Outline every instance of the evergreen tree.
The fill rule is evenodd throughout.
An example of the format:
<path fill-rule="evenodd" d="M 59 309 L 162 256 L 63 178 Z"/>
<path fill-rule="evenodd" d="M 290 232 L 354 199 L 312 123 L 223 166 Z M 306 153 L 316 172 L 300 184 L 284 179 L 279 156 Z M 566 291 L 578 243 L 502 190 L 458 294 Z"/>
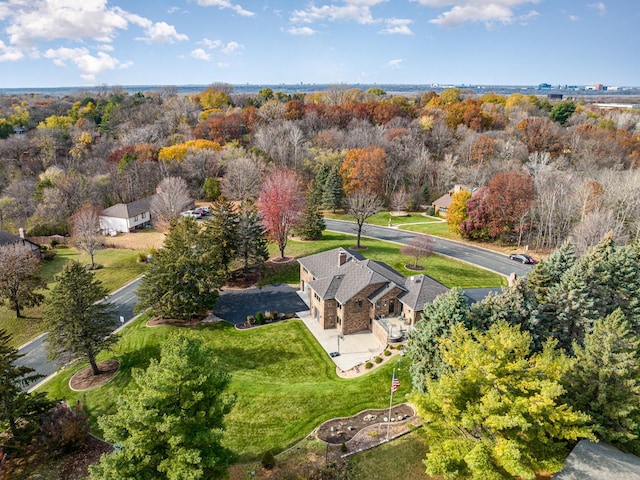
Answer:
<path fill-rule="evenodd" d="M 0 430 L 7 431 L 8 435 L 0 436 L 0 448 L 9 453 L 16 451 L 29 444 L 39 428 L 43 415 L 53 408 L 55 402 L 46 399 L 46 392 L 26 393 L 23 389 L 43 376 L 35 373 L 33 368 L 26 366 L 17 366 L 16 362 L 22 355 L 14 348 L 10 346 L 11 336 L 4 330 L 0 329 Z"/>
<path fill-rule="evenodd" d="M 564 242 L 560 247 L 553 252 L 545 259 L 541 260 L 527 276 L 527 285 L 534 293 L 538 304 L 544 304 L 549 301 L 548 294 L 550 288 L 559 283 L 564 273 L 568 271 L 576 262 L 576 252 L 573 244 L 569 242 Z"/>
<path fill-rule="evenodd" d="M 421 392 L 425 391 L 428 380 L 438 378 L 443 372 L 443 365 L 440 353 L 440 340 L 448 337 L 452 327 L 458 323 L 467 323 L 469 307 L 463 292 L 460 288 L 456 287 L 448 292 L 438 296 L 432 302 L 425 305 L 420 319 L 410 333 L 406 352 L 411 359 L 410 371 L 414 388 Z"/>
<path fill-rule="evenodd" d="M 86 357 L 90 364 L 94 375 L 101 373 L 96 362 L 96 356 L 102 349 L 107 349 L 116 341 L 115 337 L 110 335 L 114 326 L 114 312 L 112 304 L 100 301 L 107 297 L 107 291 L 91 272 L 78 262 L 74 261 L 66 263 L 62 272 L 56 276 L 57 282 L 46 301 L 44 316 L 48 330 L 47 357 L 65 363 L 80 357 Z"/>
<path fill-rule="evenodd" d="M 483 333 L 468 330 L 461 324 L 454 325 L 450 337 L 443 342 L 441 353 L 445 368 L 439 379 L 428 381 L 426 394 L 415 394 L 413 401 L 417 406 L 430 447 L 425 462 L 428 475 L 442 475 L 446 478 L 462 478 L 485 479 L 516 478 L 533 479 L 540 472 L 556 472 L 561 468 L 570 444 L 581 438 L 595 438 L 586 424 L 588 416 L 562 403 L 561 398 L 563 391 L 560 381 L 571 367 L 571 359 L 555 348 L 555 341 L 548 341 L 540 353 L 531 354 L 531 339 L 529 333 L 500 321 Z"/>
<path fill-rule="evenodd" d="M 46 280 L 38 275 L 42 268 L 41 262 L 35 254 L 24 246 L 19 243 L 0 246 L 0 304 L 5 304 L 15 312 L 17 318 L 22 318 L 22 309 L 39 305 L 45 299 L 41 291 L 47 288 Z"/>
<path fill-rule="evenodd" d="M 343 196 L 343 181 L 338 168 L 332 168 L 329 172 L 324 183 L 322 191 L 322 206 L 324 209 L 328 209 L 334 212 L 341 207 Z"/>
<path fill-rule="evenodd" d="M 206 221 L 200 234 L 204 243 L 203 248 L 211 251 L 212 258 L 222 269 L 225 275 L 228 273 L 230 264 L 236 255 L 239 240 L 238 235 L 239 216 L 234 205 L 224 197 L 220 197 L 213 205 L 210 212 L 212 217 Z"/>
<path fill-rule="evenodd" d="M 314 203 L 310 192 L 302 212 L 299 223 L 295 227 L 294 232 L 304 240 L 318 240 L 322 238 L 322 232 L 326 227 L 322 214 L 317 204 Z"/>
<path fill-rule="evenodd" d="M 565 381 L 568 401 L 576 409 L 590 415 L 594 430 L 599 439 L 609 442 L 636 454 L 640 453 L 640 340 L 630 327 L 621 310 L 618 309 L 604 319 L 595 322 L 593 331 L 585 336 L 584 346 L 574 345 L 576 363 Z"/>
<path fill-rule="evenodd" d="M 231 376 L 220 368 L 213 349 L 193 332 L 174 332 L 161 345 L 159 360 L 152 359 L 147 370 L 133 369 L 132 377 L 136 386 L 120 397 L 114 414 L 101 417 L 99 423 L 106 439 L 119 445 L 112 454 L 102 456 L 100 463 L 90 468 L 92 480 L 123 478 L 188 480 L 222 478 L 231 459 L 231 453 L 221 444 L 225 427 L 223 418 L 233 407 L 234 397 L 226 392 L 231 380 Z"/>
<path fill-rule="evenodd" d="M 247 272 L 251 264 L 262 265 L 269 257 L 267 240 L 266 239 L 266 232 L 261 222 L 261 218 L 255 205 L 252 200 L 244 200 L 240 206 L 238 232 L 237 256 L 242 260 L 244 272 Z"/>
<path fill-rule="evenodd" d="M 135 311 L 141 311 L 150 307 L 154 313 L 165 318 L 188 319 L 213 308 L 219 296 L 218 289 L 222 286 L 224 277 L 215 252 L 203 245 L 199 226 L 193 218 L 184 217 L 173 225 L 166 237 L 163 248 L 159 250 L 151 262 L 150 268 L 142 280 L 137 292 L 138 300 Z"/>

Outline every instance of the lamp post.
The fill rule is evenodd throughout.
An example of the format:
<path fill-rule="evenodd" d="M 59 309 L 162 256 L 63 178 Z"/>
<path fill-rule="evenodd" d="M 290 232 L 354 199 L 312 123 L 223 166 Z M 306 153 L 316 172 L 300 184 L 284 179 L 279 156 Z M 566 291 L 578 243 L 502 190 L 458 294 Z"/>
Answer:
<path fill-rule="evenodd" d="M 340 353 L 340 341 L 341 339 L 344 340 L 344 335 L 342 333 L 338 333 L 337 338 L 337 352 Z"/>

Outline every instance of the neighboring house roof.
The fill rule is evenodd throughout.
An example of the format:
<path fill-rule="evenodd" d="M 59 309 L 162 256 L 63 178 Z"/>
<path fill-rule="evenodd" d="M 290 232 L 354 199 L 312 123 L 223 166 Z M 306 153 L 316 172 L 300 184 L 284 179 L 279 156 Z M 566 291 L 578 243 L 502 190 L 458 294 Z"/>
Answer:
<path fill-rule="evenodd" d="M 358 254 L 338 248 L 299 259 L 299 263 L 311 273 L 315 279 L 308 284 L 323 300 L 335 299 L 343 305 L 367 287 L 380 284 L 380 288 L 369 295 L 368 300 L 374 303 L 396 289 L 398 293 L 398 299 L 414 311 L 421 311 L 424 304 L 431 301 L 437 296 L 448 291 L 446 287 L 430 277 L 422 274 L 407 278 L 389 266 L 381 262 L 365 259 Z"/>
<path fill-rule="evenodd" d="M 554 475 L 554 480 L 596 480 L 609 479 L 640 480 L 640 458 L 634 455 L 622 452 L 611 445 L 604 442 L 595 443 L 588 440 L 581 440 L 572 451 L 565 461 L 563 468 L 560 472 Z"/>
<path fill-rule="evenodd" d="M 35 243 L 16 235 L 10 233 L 5 231 L 0 231 L 0 246 L 9 245 L 18 243 L 22 243 L 23 245 L 27 246 L 32 250 L 41 248 Z"/>
<path fill-rule="evenodd" d="M 399 296 L 399 300 L 410 308 L 415 311 L 422 311 L 425 303 L 432 302 L 436 296 L 447 292 L 448 288 L 443 285 L 432 278 L 425 275 L 421 274 L 406 278 L 404 285 L 407 292 Z"/>
<path fill-rule="evenodd" d="M 150 211 L 151 200 L 156 196 L 152 195 L 126 204 L 120 203 L 114 205 L 102 211 L 101 216 L 128 219 Z"/>
<path fill-rule="evenodd" d="M 438 207 L 441 208 L 449 208 L 452 202 L 452 198 L 450 194 L 448 192 L 432 202 L 433 205 Z"/>

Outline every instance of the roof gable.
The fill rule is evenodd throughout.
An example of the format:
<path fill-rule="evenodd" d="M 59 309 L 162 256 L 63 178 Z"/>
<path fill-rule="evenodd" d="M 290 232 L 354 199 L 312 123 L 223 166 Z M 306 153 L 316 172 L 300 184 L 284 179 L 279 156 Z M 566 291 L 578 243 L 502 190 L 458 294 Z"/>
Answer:
<path fill-rule="evenodd" d="M 423 311 L 425 303 L 431 302 L 439 295 L 448 292 L 448 288 L 427 275 L 420 274 L 405 279 L 404 285 L 406 292 L 398 297 L 400 301 L 408 307 L 415 311 Z"/>
<path fill-rule="evenodd" d="M 152 195 L 126 204 L 123 203 L 119 203 L 103 210 L 101 216 L 128 219 L 150 211 L 151 202 L 156 195 Z"/>

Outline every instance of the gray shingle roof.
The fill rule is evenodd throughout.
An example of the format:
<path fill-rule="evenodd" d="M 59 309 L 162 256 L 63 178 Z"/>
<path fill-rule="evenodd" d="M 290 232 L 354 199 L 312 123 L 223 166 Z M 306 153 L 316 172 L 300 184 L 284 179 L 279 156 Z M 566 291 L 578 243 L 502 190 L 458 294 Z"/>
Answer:
<path fill-rule="evenodd" d="M 304 267 L 317 279 L 337 274 L 337 269 L 339 265 L 339 254 L 342 253 L 346 254 L 347 262 L 354 260 L 362 260 L 365 258 L 356 253 L 348 251 L 340 247 L 340 248 L 322 252 L 316 254 L 301 258 L 297 261 Z"/>
<path fill-rule="evenodd" d="M 634 455 L 622 452 L 611 445 L 604 442 L 595 443 L 588 440 L 581 440 L 567 458 L 562 470 L 552 478 L 560 480 L 601 480 L 605 479 L 628 480 L 640 480 L 640 458 Z"/>
<path fill-rule="evenodd" d="M 408 307 L 415 311 L 422 311 L 426 302 L 431 302 L 439 295 L 448 291 L 448 288 L 443 285 L 432 278 L 425 275 L 421 274 L 406 278 L 404 285 L 406 292 L 398 297 L 400 301 Z"/>
<path fill-rule="evenodd" d="M 120 203 L 114 205 L 104 210 L 101 215 L 106 217 L 123 218 L 127 219 L 132 218 L 143 213 L 150 211 L 151 200 L 156 196 L 152 195 L 126 204 Z"/>

